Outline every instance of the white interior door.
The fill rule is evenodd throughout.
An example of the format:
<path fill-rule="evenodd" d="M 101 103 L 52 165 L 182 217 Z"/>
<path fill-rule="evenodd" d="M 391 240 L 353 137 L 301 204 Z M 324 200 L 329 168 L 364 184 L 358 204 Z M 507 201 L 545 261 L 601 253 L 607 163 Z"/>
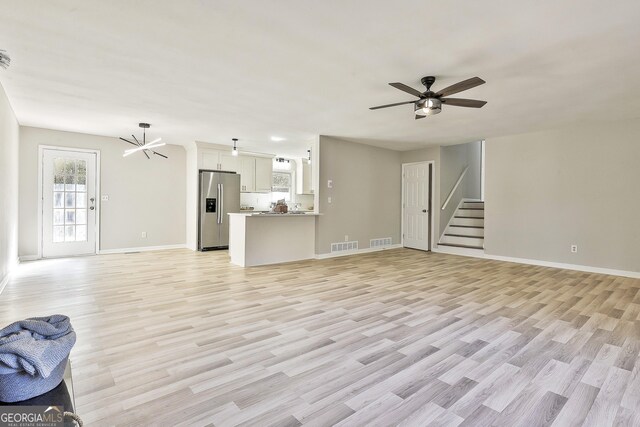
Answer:
<path fill-rule="evenodd" d="M 420 163 L 403 165 L 403 243 L 405 247 L 423 250 L 429 250 L 429 229 L 429 202 L 430 178 L 429 167 L 430 163 Z"/>
<path fill-rule="evenodd" d="M 96 254 L 96 154 L 89 152 L 80 152 L 63 150 L 43 149 L 42 161 L 42 257 L 55 257 Z"/>

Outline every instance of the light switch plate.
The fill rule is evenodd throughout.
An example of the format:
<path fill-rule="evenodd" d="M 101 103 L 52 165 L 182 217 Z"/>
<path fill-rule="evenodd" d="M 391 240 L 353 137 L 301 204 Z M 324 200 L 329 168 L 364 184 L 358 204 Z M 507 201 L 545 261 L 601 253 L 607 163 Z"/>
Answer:
<path fill-rule="evenodd" d="M 333 182 L 332 180 L 328 180 L 327 183 L 328 188 L 333 188 Z"/>

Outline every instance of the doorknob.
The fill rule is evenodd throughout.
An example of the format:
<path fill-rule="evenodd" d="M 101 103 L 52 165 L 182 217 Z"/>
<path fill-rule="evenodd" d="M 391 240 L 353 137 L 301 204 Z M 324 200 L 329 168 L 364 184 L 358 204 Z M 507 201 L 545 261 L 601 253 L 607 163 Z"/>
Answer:
<path fill-rule="evenodd" d="M 96 208 L 94 206 L 90 206 L 89 208 L 90 210 L 94 210 Z"/>
<path fill-rule="evenodd" d="M 425 209 L 423 209 L 422 212 L 425 213 L 428 211 Z"/>

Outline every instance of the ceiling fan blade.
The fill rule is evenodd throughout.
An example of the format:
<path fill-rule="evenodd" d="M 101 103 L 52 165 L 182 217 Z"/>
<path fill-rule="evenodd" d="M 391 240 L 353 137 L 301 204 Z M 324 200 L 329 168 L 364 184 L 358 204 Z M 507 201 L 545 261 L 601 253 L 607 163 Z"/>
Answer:
<path fill-rule="evenodd" d="M 424 95 L 419 91 L 408 86 L 402 83 L 396 82 L 392 83 L 389 83 L 389 85 L 395 88 L 420 98 Z"/>
<path fill-rule="evenodd" d="M 162 157 L 166 159 L 168 159 L 168 157 L 167 156 L 160 153 L 156 152 L 152 150 L 151 150 L 153 153 L 154 154 Z"/>
<path fill-rule="evenodd" d="M 484 106 L 488 101 L 475 100 L 471 99 L 451 98 L 441 98 L 440 100 L 443 104 L 447 105 L 465 107 L 476 108 L 480 108 Z"/>
<path fill-rule="evenodd" d="M 436 93 L 437 98 L 438 97 L 451 95 L 459 92 L 464 91 L 483 84 L 487 82 L 478 77 L 474 77 L 469 79 L 462 81 L 450 86 L 443 89 Z"/>
<path fill-rule="evenodd" d="M 415 120 L 422 119 L 428 117 L 425 115 L 420 115 L 416 114 L 415 116 Z"/>
<path fill-rule="evenodd" d="M 374 110 L 378 109 L 385 108 L 402 105 L 415 103 L 417 101 L 405 101 L 407 102 L 402 102 L 384 105 L 374 107 L 370 107 L 370 110 Z"/>

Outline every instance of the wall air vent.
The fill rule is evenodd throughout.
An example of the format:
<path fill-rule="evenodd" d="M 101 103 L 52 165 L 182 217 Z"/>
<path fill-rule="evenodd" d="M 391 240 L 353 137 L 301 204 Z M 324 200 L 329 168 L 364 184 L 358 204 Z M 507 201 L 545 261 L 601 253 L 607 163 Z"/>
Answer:
<path fill-rule="evenodd" d="M 392 240 L 391 236 L 386 238 L 382 238 L 372 239 L 370 241 L 370 248 L 375 248 L 384 247 L 392 245 Z"/>
<path fill-rule="evenodd" d="M 340 252 L 353 251 L 358 250 L 358 241 L 349 241 L 351 242 L 346 242 L 332 243 L 331 246 L 331 251 L 332 253 L 336 252 Z"/>

